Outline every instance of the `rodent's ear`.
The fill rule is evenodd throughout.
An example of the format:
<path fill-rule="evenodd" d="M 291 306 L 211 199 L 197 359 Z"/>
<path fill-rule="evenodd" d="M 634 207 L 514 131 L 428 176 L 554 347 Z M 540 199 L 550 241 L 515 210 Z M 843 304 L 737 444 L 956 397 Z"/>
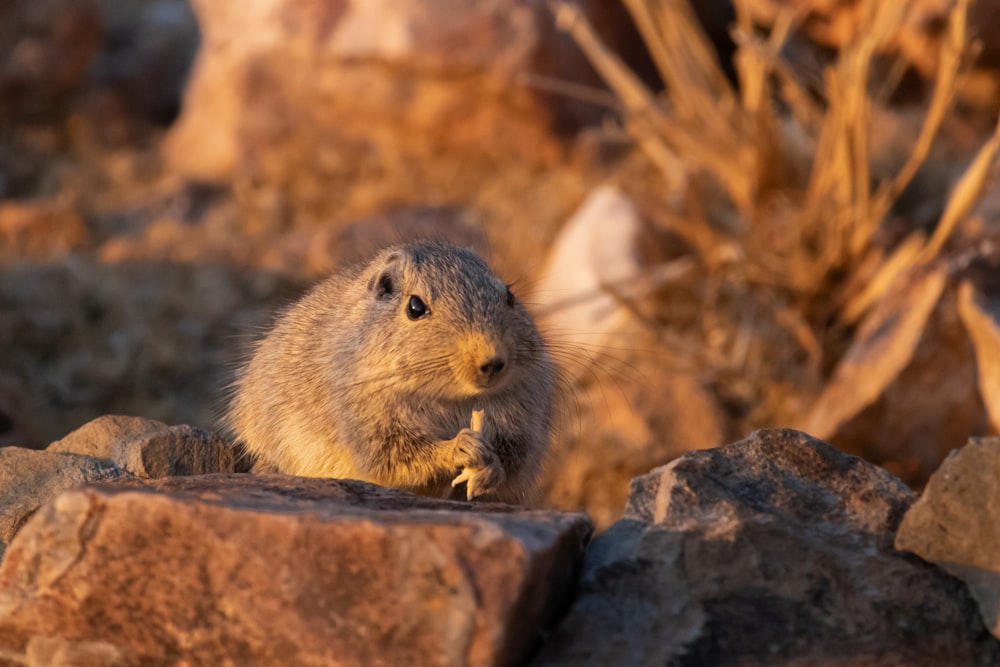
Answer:
<path fill-rule="evenodd" d="M 397 252 L 393 252 L 386 256 L 379 271 L 373 274 L 368 284 L 369 291 L 379 300 L 390 300 L 397 290 L 398 284 L 397 276 L 398 270 L 397 266 L 402 259 L 402 255 Z"/>
<path fill-rule="evenodd" d="M 369 282 L 368 288 L 374 295 L 377 300 L 388 300 L 393 295 L 395 288 L 395 282 L 390 271 L 386 270 L 374 275 Z"/>

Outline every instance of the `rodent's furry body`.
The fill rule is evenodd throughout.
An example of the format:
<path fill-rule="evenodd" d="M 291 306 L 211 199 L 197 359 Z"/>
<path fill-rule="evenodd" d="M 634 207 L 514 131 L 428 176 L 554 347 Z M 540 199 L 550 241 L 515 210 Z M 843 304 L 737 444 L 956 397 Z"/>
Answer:
<path fill-rule="evenodd" d="M 542 339 L 524 306 L 474 252 L 445 244 L 425 242 L 387 248 L 363 268 L 324 280 L 281 316 L 273 330 L 256 345 L 250 360 L 238 373 L 225 422 L 237 438 L 257 458 L 258 468 L 299 475 L 360 479 L 429 495 L 448 496 L 453 481 L 466 481 L 469 495 L 507 502 L 528 501 L 549 444 L 555 371 Z M 481 430 L 469 427 L 474 409 L 484 412 Z"/>

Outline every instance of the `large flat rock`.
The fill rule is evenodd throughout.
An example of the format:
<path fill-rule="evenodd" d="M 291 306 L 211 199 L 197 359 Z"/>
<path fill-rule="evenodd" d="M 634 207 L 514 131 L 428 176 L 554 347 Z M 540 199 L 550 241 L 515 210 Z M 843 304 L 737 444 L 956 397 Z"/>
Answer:
<path fill-rule="evenodd" d="M 81 663 L 113 664 L 366 665 L 513 665 L 523 660 L 545 628 L 566 605 L 592 525 L 584 515 L 520 510 L 506 506 L 430 500 L 353 481 L 223 474 L 126 483 L 67 492 L 39 510 L 15 538 L 0 569 L 0 649 L 30 664 Z"/>

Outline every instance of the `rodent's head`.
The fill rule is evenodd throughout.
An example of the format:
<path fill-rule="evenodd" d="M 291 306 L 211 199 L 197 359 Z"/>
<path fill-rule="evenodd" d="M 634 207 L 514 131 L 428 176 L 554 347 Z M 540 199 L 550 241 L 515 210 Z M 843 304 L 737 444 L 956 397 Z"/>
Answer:
<path fill-rule="evenodd" d="M 380 253 L 362 273 L 366 281 L 366 297 L 372 306 L 364 334 L 364 354 L 374 360 L 373 367 L 391 373 L 393 384 L 450 399 L 461 399 L 497 392 L 530 378 L 549 363 L 543 342 L 528 312 L 510 289 L 475 252 L 447 244 L 428 242 L 388 248 Z"/>

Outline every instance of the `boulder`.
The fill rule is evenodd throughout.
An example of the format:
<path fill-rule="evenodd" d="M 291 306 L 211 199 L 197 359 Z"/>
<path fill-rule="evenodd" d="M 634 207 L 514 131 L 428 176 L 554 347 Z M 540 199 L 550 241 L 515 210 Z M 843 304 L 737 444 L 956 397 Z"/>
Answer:
<path fill-rule="evenodd" d="M 1000 658 L 1000 645 L 984 631 L 972 599 L 956 579 L 892 547 L 898 524 L 915 494 L 886 471 L 794 430 L 765 430 L 725 447 L 688 453 L 676 461 L 635 480 L 624 518 L 595 540 L 587 554 L 578 595 L 566 618 L 549 638 L 532 665 L 612 664 L 617 665 L 995 665 Z"/>
<path fill-rule="evenodd" d="M 223 474 L 126 483 L 67 492 L 40 510 L 18 535 L 0 569 L 0 647 L 5 655 L 42 664 L 53 656 L 68 656 L 68 665 L 94 659 L 100 664 L 520 665 L 545 629 L 567 604 L 591 525 L 585 515 L 521 510 L 507 506 L 431 500 L 354 481 Z"/>
<path fill-rule="evenodd" d="M 106 415 L 91 421 L 58 441 L 51 443 L 47 449 L 54 452 L 71 452 L 113 461 L 125 471 L 142 478 L 156 478 L 184 475 L 196 475 L 220 472 L 249 472 L 250 461 L 241 455 L 236 448 L 214 435 L 189 425 L 170 426 L 158 421 L 137 417 Z"/>
<path fill-rule="evenodd" d="M 92 482 L 112 479 L 123 475 L 122 470 L 112 462 L 70 453 L 40 451 L 11 446 L 0 448 L 0 557 L 6 546 L 24 523 L 39 506 L 55 497 L 64 490 Z"/>
<path fill-rule="evenodd" d="M 905 515 L 895 539 L 897 549 L 909 551 L 935 564 L 965 582 L 978 604 L 983 620 L 994 636 L 1000 637 L 1000 527 L 997 523 L 997 509 L 1000 505 L 1000 437 L 971 438 L 966 446 L 950 455 L 930 479 L 921 497 Z"/>
<path fill-rule="evenodd" d="M 562 155 L 555 125 L 573 125 L 574 111 L 567 111 L 567 96 L 549 96 L 523 84 L 522 78 L 538 75 L 595 86 L 597 79 L 573 43 L 556 31 L 546 6 L 529 0 L 422 0 L 407 3 L 379 1 L 305 2 L 298 0 L 266 0 L 249 5 L 235 0 L 194 0 L 194 6 L 204 38 L 180 118 L 167 143 L 171 165 L 192 179 L 225 180 L 238 168 L 272 180 L 294 164 L 296 173 L 367 169 L 408 169 L 413 159 L 430 159 L 442 151 L 493 160 L 516 158 L 548 164 Z M 629 21 L 619 7 L 617 12 L 603 12 L 623 24 Z M 592 118 L 599 106 L 583 105 Z"/>

